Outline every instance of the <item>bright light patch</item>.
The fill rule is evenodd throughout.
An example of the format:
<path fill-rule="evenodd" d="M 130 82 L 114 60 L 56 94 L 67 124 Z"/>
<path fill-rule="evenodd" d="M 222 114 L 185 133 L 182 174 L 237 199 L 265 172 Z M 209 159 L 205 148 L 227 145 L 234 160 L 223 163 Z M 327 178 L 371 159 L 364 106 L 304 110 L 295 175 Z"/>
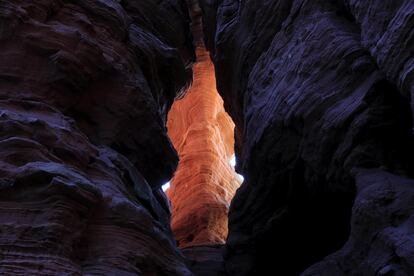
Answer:
<path fill-rule="evenodd" d="M 165 183 L 167 184 L 162 185 L 162 188 L 164 192 L 170 188 L 170 182 Z"/>
<path fill-rule="evenodd" d="M 232 167 L 234 168 L 236 165 L 236 159 L 235 155 L 233 155 L 229 162 Z M 238 179 L 240 182 L 241 183 L 245 182 L 244 181 L 244 177 L 241 175 L 236 173 L 236 175 Z"/>
<path fill-rule="evenodd" d="M 229 164 L 233 167 L 235 167 L 236 163 L 236 159 L 235 155 L 233 155 L 229 162 L 231 163 Z"/>

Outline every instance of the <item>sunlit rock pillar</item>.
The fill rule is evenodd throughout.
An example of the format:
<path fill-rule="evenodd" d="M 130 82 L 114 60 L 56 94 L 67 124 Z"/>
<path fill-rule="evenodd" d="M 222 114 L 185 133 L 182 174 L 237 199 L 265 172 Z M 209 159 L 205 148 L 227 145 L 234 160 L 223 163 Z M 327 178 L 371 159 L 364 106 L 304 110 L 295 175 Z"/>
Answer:
<path fill-rule="evenodd" d="M 240 183 L 234 169 L 230 164 L 230 160 L 233 155 L 234 137 L 234 125 L 231 119 L 224 110 L 223 102 L 216 89 L 214 67 L 207 52 L 200 39 L 201 26 L 197 21 L 197 7 L 193 5 L 193 32 L 196 42 L 197 62 L 194 67 L 194 78 L 192 87 L 183 99 L 177 100 L 174 104 L 169 114 L 168 125 L 168 133 L 180 157 L 179 165 L 167 194 L 171 201 L 172 207 L 172 228 L 180 247 L 185 247 L 202 245 L 223 244 L 227 236 L 227 220 L 229 204 Z"/>

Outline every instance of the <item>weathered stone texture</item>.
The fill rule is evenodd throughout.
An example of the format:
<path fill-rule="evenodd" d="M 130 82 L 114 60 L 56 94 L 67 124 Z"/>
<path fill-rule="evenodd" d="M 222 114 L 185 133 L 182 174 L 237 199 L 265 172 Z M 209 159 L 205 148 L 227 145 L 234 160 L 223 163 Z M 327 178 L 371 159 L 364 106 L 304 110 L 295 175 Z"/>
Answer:
<path fill-rule="evenodd" d="M 180 247 L 207 245 L 224 244 L 228 231 L 228 208 L 236 190 L 241 185 L 233 167 L 229 164 L 234 152 L 234 139 L 233 135 L 234 125 L 231 119 L 224 110 L 223 102 L 216 89 L 213 65 L 206 50 L 200 47 L 197 51 L 197 62 L 194 66 L 194 78 L 193 85 L 184 98 L 175 102 L 169 114 L 168 131 L 172 141 L 180 156 L 180 161 L 174 177 L 171 182 L 171 187 L 167 193 L 172 205 L 172 229 Z"/>
<path fill-rule="evenodd" d="M 167 200 L 159 187 L 174 173 L 178 158 L 167 136 L 165 126 L 166 114 L 176 95 L 187 86 L 191 78 L 191 65 L 194 55 L 190 37 L 189 22 L 185 1 L 131 1 L 91 0 L 73 1 L 47 0 L 0 0 L 0 7 L 0 275 L 191 275 L 177 249 L 170 228 L 170 212 Z"/>
<path fill-rule="evenodd" d="M 312 275 L 374 275 L 393 271 L 410 275 L 414 266 L 412 241 L 413 224 L 410 199 L 413 195 L 410 185 L 414 176 L 414 164 L 412 111 L 414 34 L 414 6 L 412 1 L 340 1 L 266 0 L 261 1 L 201 0 L 206 41 L 215 63 L 218 89 L 224 100 L 225 106 L 236 125 L 236 154 L 239 160 L 238 169 L 246 178 L 231 204 L 229 219 L 229 237 L 227 241 L 226 268 L 230 275 L 266 275 L 280 273 L 284 275 L 297 275 L 332 252 L 326 260 L 307 271 Z"/>

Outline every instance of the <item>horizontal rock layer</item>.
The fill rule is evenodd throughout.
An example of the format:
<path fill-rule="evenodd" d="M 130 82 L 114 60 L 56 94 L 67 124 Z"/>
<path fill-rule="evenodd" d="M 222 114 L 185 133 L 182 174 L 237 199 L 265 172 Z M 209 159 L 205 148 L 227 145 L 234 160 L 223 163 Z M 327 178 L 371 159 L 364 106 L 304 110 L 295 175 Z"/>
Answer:
<path fill-rule="evenodd" d="M 186 5 L 181 1 L 131 1 L 89 0 L 75 1 L 43 0 L 35 1 L 0 1 L 0 158 L 0 275 L 192 275 L 176 247 L 170 228 L 170 212 L 168 202 L 160 188 L 161 184 L 172 177 L 178 158 L 166 134 L 165 124 L 167 112 L 175 97 L 188 86 L 192 75 L 190 67 L 194 57 Z"/>
<path fill-rule="evenodd" d="M 238 169 L 245 177 L 245 182 L 237 192 L 230 209 L 226 259 L 226 270 L 231 275 L 298 275 L 314 263 L 322 261 L 308 269 L 304 275 L 387 275 L 394 272 L 410 276 L 414 267 L 413 224 L 411 199 L 414 195 L 411 188 L 414 175 L 413 103 L 414 59 L 414 7 L 411 1 L 371 1 L 349 0 L 325 1 L 279 0 L 240 1 L 232 0 L 201 0 L 206 44 L 211 52 L 215 63 L 218 91 L 223 97 L 226 109 L 235 123 L 236 150 Z"/>

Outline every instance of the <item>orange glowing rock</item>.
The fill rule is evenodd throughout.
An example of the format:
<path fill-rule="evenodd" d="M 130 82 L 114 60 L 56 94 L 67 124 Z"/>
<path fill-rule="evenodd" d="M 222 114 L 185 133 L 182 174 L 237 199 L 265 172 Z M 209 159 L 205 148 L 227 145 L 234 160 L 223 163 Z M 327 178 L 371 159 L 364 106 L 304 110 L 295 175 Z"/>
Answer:
<path fill-rule="evenodd" d="M 231 119 L 224 109 L 223 102 L 216 89 L 214 67 L 204 47 L 197 47 L 197 62 L 194 67 L 194 80 L 193 85 L 184 98 L 176 101 L 169 113 L 168 126 L 168 133 L 180 157 L 180 161 L 175 175 L 171 182 L 171 188 L 166 192 L 172 204 L 172 228 L 180 248 L 191 246 L 219 244 L 224 243 L 228 232 L 227 222 L 228 210 L 230 202 L 240 184 L 234 169 L 229 163 L 234 151 L 234 125 Z"/>

